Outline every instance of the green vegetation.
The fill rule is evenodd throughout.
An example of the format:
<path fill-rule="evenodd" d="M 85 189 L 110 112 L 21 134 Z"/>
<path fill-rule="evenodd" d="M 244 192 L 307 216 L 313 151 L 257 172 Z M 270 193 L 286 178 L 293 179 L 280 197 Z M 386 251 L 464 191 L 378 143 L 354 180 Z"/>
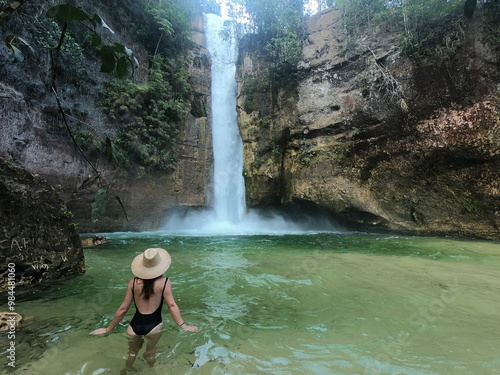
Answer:
<path fill-rule="evenodd" d="M 73 84 L 85 93 L 91 89 L 88 85 L 96 81 L 96 73 L 87 69 L 89 61 L 101 60 L 100 72 L 114 73 L 123 80 L 113 79 L 105 85 L 98 102 L 105 111 L 115 129 L 110 129 L 111 138 L 99 137 L 99 126 L 87 124 L 81 119 L 73 118 L 72 130 L 67 126 L 71 136 L 78 146 L 91 153 L 107 151 L 108 159 L 117 162 L 128 169 L 151 172 L 159 170 L 171 170 L 175 165 L 175 155 L 173 151 L 180 123 L 184 117 L 185 106 L 191 91 L 184 63 L 186 52 L 191 45 L 191 19 L 196 5 L 195 1 L 157 1 L 145 0 L 104 3 L 100 1 L 62 3 L 56 0 L 32 0 L 25 3 L 5 24 L 10 33 L 5 42 L 18 62 L 29 56 L 27 64 L 33 64 L 44 51 L 51 51 L 51 85 L 56 95 L 56 82 Z M 125 24 L 133 36 L 145 46 L 150 57 L 149 76 L 144 84 L 136 82 L 133 74 L 139 63 L 130 48 L 112 39 L 113 31 L 95 11 L 104 7 L 109 8 L 109 14 L 125 15 L 125 19 L 107 20 L 113 25 Z M 24 38 L 27 31 L 31 37 Z"/>
<path fill-rule="evenodd" d="M 259 110 L 263 103 L 267 102 L 269 91 L 269 84 L 267 81 L 266 77 L 258 76 L 253 77 L 243 77 L 243 86 L 245 90 L 246 98 L 244 103 L 245 105 L 244 110 L 248 113 Z"/>
<path fill-rule="evenodd" d="M 63 47 L 67 48 L 68 42 L 64 43 L 66 39 L 66 33 L 68 26 L 68 22 L 78 22 L 84 27 L 91 31 L 91 47 L 100 49 L 101 65 L 101 72 L 109 73 L 116 72 L 117 76 L 122 77 L 128 74 L 129 70 L 133 71 L 138 60 L 133 55 L 133 51 L 122 44 L 117 42 L 113 43 L 103 43 L 103 38 L 97 30 L 98 27 L 103 27 L 113 34 L 114 32 L 98 14 L 90 15 L 80 8 L 69 4 L 60 4 L 49 8 L 46 14 L 48 18 L 56 20 L 62 23 L 62 27 L 58 43 L 54 48 L 55 54 L 53 61 L 53 68 L 55 71 L 58 67 L 59 52 L 61 52 Z M 80 48 L 76 43 L 72 43 L 71 46 L 76 46 Z"/>
<path fill-rule="evenodd" d="M 151 56 L 162 55 L 165 57 L 177 56 L 184 53 L 192 44 L 191 39 L 192 26 L 191 21 L 195 7 L 195 1 L 189 0 L 153 1 L 151 0 L 138 0 L 135 2 L 126 2 L 123 9 L 132 13 L 135 16 L 129 20 L 130 34 L 135 36 L 144 45 Z"/>
<path fill-rule="evenodd" d="M 407 55 L 425 55 L 430 56 L 454 53 L 464 39 L 466 26 L 468 19 L 464 14 L 464 0 L 450 0 L 446 1 L 428 0 L 400 0 L 388 2 L 384 0 L 338 0 L 335 5 L 342 10 L 345 29 L 349 37 L 347 49 L 352 50 L 367 37 L 377 38 L 384 37 L 384 33 L 390 32 L 398 35 L 397 45 L 401 53 Z"/>
<path fill-rule="evenodd" d="M 179 126 L 184 117 L 186 103 L 191 92 L 187 72 L 184 65 L 185 52 L 191 45 L 191 18 L 195 3 L 187 1 L 153 1 L 142 0 L 128 4 L 137 16 L 130 24 L 132 34 L 137 36 L 145 46 L 151 58 L 148 82 L 138 83 L 130 79 L 110 81 L 101 94 L 102 100 L 101 105 L 111 123 L 117 127 L 117 136 L 113 141 L 113 156 L 119 164 L 136 173 L 172 170 L 176 164 L 175 147 L 177 140 Z"/>
<path fill-rule="evenodd" d="M 164 61 L 161 57 L 157 56 L 150 71 L 148 83 L 138 84 L 129 79 L 111 81 L 103 92 L 102 106 L 112 123 L 116 124 L 118 131 L 118 135 L 114 142 L 115 149 L 114 154 L 119 163 L 127 168 L 136 168 L 149 172 L 157 170 L 170 170 L 174 168 L 176 160 L 174 150 L 177 138 L 179 124 L 183 117 L 184 107 L 184 101 L 190 90 L 187 73 L 183 68 L 182 61 Z"/>
<path fill-rule="evenodd" d="M 265 160 L 262 156 L 257 155 L 251 164 L 251 169 L 253 170 L 257 170 L 264 164 Z"/>
<path fill-rule="evenodd" d="M 311 164 L 313 159 L 317 156 L 317 152 L 316 151 L 308 150 L 301 150 L 298 155 L 299 161 L 303 166 L 309 167 Z"/>
<path fill-rule="evenodd" d="M 349 142 L 340 143 L 336 145 L 332 146 L 331 152 L 329 153 L 331 157 L 336 163 L 341 165 L 347 163 L 345 162 L 349 161 L 352 154 L 353 148 L 353 142 L 351 141 L 347 141 Z"/>
<path fill-rule="evenodd" d="M 73 134 L 75 139 L 77 143 L 83 150 L 93 152 L 103 152 L 105 145 L 105 140 L 95 135 L 99 133 L 96 128 L 89 125 L 84 127 L 82 124 L 77 129 L 73 130 Z"/>
<path fill-rule="evenodd" d="M 300 58 L 302 45 L 304 34 L 303 15 L 304 5 L 303 0 L 277 0 L 273 1 L 263 0 L 240 0 L 236 2 L 241 4 L 249 15 L 258 37 L 256 41 L 257 44 L 255 50 L 261 52 L 270 65 L 270 78 L 272 82 L 286 79 L 296 72 L 298 62 Z"/>
<path fill-rule="evenodd" d="M 367 43 L 367 38 L 383 38 L 388 32 L 399 35 L 396 42 L 400 52 L 406 55 L 415 55 L 440 56 L 456 52 L 465 36 L 467 24 L 474 11 L 468 8 L 472 0 L 450 0 L 446 1 L 430 0 L 336 0 L 335 6 L 342 11 L 344 27 L 348 36 L 346 50 L 356 53 L 357 49 L 366 50 L 366 46 L 360 43 Z M 289 78 L 295 72 L 304 36 L 303 17 L 305 4 L 317 3 L 320 9 L 333 5 L 332 1 L 279 0 L 271 2 L 267 0 L 233 0 L 234 4 L 245 10 L 257 34 L 251 37 L 258 40 L 254 48 L 269 60 L 271 83 L 281 78 Z M 499 39 L 498 14 L 495 20 L 488 20 L 486 14 L 498 13 L 492 10 L 500 5 L 495 1 L 486 1 L 485 6 L 484 24 L 492 44 Z M 234 17 L 242 17 L 244 13 L 241 9 Z"/>

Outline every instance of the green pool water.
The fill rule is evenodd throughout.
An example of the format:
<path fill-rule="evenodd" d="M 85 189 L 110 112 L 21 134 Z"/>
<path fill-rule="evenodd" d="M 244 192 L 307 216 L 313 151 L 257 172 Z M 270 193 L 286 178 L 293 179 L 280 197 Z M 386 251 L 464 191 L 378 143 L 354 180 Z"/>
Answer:
<path fill-rule="evenodd" d="M 170 253 L 174 262 L 166 275 L 171 278 L 176 299 L 186 323 L 199 326 L 199 333 L 181 332 L 172 321 L 167 308 L 163 308 L 165 327 L 159 344 L 156 366 L 150 369 L 140 354 L 135 365 L 138 374 L 444 374 L 478 375 L 500 373 L 500 244 L 491 242 L 346 233 L 332 233 L 238 236 L 176 236 L 159 233 L 107 233 L 109 243 L 85 251 L 87 274 L 70 280 L 41 287 L 38 292 L 17 293 L 16 311 L 28 318 L 28 323 L 16 331 L 16 374 L 74 375 L 79 374 L 118 374 L 126 359 L 128 347 L 125 331 L 134 309 L 130 309 L 123 323 L 110 334 L 98 337 L 89 335 L 90 330 L 107 325 L 123 298 L 127 282 L 131 278 L 130 261 L 147 247 L 165 247 Z M 12 373 L 6 355 L 8 341 L 4 335 L 0 340 L 2 353 L 0 373 Z M 8 310 L 5 302 L 0 310 Z"/>

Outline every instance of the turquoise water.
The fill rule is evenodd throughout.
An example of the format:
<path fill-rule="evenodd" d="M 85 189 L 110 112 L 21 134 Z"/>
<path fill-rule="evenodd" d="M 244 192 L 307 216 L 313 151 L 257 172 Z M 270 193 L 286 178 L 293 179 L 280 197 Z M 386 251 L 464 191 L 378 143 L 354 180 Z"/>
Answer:
<path fill-rule="evenodd" d="M 424 374 L 500 374 L 500 244 L 480 241 L 461 241 L 448 239 L 329 233 L 265 236 L 175 236 L 158 233 L 107 233 L 109 243 L 85 251 L 87 270 L 85 275 L 63 282 L 44 286 L 36 292 L 18 293 L 16 311 L 28 318 L 28 323 L 16 332 L 16 374 L 118 374 L 125 361 L 128 349 L 125 329 L 134 312 L 131 307 L 123 323 L 110 334 L 98 337 L 88 335 L 91 330 L 107 325 L 123 298 L 126 284 L 132 276 L 129 266 L 132 258 L 148 247 L 165 247 L 171 254 L 174 263 L 166 274 L 171 278 L 176 299 L 186 323 L 201 327 L 198 333 L 181 332 L 171 320 L 167 309 L 163 308 L 165 327 L 159 344 L 156 366 L 150 370 L 140 354 L 135 365 L 138 374 Z M 0 372 L 10 372 L 6 357 L 8 340 L 2 335 Z M 5 311 L 8 305 L 2 304 L 0 310 Z"/>

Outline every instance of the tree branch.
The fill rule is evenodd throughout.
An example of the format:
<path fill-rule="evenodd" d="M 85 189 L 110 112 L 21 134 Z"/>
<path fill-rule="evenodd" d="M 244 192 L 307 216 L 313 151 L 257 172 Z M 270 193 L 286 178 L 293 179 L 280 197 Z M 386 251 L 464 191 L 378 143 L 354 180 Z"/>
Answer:
<path fill-rule="evenodd" d="M 52 90 L 55 96 L 58 106 L 63 118 L 64 123 L 69 134 L 73 142 L 76 146 L 79 151 L 83 156 L 88 163 L 96 173 L 100 173 L 99 172 L 98 170 L 88 158 L 78 144 L 70 128 L 66 118 L 66 115 L 63 109 L 57 92 L 54 86 L 51 86 Z"/>

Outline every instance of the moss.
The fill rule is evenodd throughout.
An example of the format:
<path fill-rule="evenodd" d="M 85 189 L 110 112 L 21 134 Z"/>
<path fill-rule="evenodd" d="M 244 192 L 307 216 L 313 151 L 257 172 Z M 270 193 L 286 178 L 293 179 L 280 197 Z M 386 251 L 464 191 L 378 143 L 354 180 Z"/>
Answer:
<path fill-rule="evenodd" d="M 353 148 L 353 143 L 351 142 L 344 142 L 336 145 L 332 146 L 330 153 L 331 158 L 337 163 L 339 164 L 343 164 L 347 162 L 350 158 L 352 154 Z"/>
<path fill-rule="evenodd" d="M 102 107 L 110 120 L 118 130 L 118 136 L 114 141 L 116 158 L 119 164 L 128 169 L 133 168 L 136 172 L 143 170 L 147 172 L 172 170 L 176 164 L 176 159 L 174 150 L 179 132 L 179 126 L 184 117 L 185 109 L 185 103 L 190 93 L 190 87 L 188 83 L 188 76 L 181 61 L 164 61 L 159 57 L 155 59 L 147 84 L 138 84 L 130 80 L 114 80 L 110 82 L 102 93 Z"/>
<path fill-rule="evenodd" d="M 256 170 L 257 170 L 263 165 L 264 161 L 264 159 L 260 156 L 256 156 L 254 160 L 251 164 L 251 169 Z"/>
<path fill-rule="evenodd" d="M 317 156 L 317 152 L 316 151 L 306 150 L 301 150 L 298 155 L 299 161 L 301 165 L 308 167 L 311 165 L 313 159 Z"/>
<path fill-rule="evenodd" d="M 245 95 L 244 108 L 245 112 L 249 113 L 261 110 L 262 107 L 268 105 L 269 97 L 269 84 L 267 79 L 261 76 L 254 77 L 245 77 L 243 82 L 242 91 L 242 95 Z"/>

